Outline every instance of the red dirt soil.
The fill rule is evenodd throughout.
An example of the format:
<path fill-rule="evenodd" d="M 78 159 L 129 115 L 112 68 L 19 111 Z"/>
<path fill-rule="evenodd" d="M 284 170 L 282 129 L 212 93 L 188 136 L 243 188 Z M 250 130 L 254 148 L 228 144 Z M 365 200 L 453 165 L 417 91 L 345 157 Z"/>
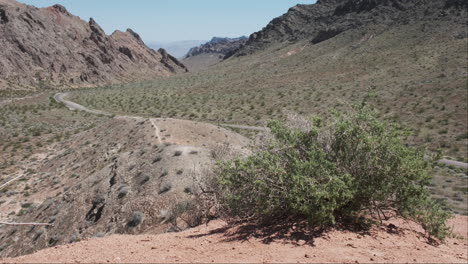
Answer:
<path fill-rule="evenodd" d="M 313 262 L 382 263 L 402 262 L 411 263 L 468 263 L 468 216 L 458 216 L 449 222 L 458 238 L 449 238 L 446 243 L 438 246 L 431 245 L 423 234 L 421 227 L 413 223 L 400 220 L 393 220 L 371 230 L 366 233 L 357 233 L 339 230 L 330 231 L 315 237 L 291 230 L 283 235 L 271 230 L 267 236 L 258 232 L 247 232 L 247 226 L 243 225 L 227 228 L 224 221 L 216 221 L 179 233 L 169 233 L 158 235 L 141 235 L 137 236 L 115 235 L 104 238 L 95 238 L 73 244 L 46 249 L 31 255 L 10 259 L 2 259 L 1 263 L 148 263 L 152 262 L 177 263 L 197 262 L 212 263 L 275 263 L 288 262 L 309 263 Z M 389 232 L 390 229 L 398 232 Z"/>

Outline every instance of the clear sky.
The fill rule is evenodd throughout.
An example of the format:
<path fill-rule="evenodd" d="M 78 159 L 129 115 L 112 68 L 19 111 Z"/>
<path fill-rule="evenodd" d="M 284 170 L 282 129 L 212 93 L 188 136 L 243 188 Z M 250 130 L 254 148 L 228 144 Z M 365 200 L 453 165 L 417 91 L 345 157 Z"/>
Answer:
<path fill-rule="evenodd" d="M 66 7 L 69 11 L 85 20 L 93 17 L 108 34 L 118 29 L 123 31 L 130 28 L 139 33 L 146 42 L 165 42 L 185 40 L 209 40 L 212 36 L 229 37 L 237 37 L 243 35 L 248 35 L 261 29 L 265 26 L 274 18 L 283 14 L 291 7 L 299 3 L 304 4 L 313 4 L 316 0 L 18 0 L 21 2 L 39 7 L 45 7 L 58 3 Z"/>

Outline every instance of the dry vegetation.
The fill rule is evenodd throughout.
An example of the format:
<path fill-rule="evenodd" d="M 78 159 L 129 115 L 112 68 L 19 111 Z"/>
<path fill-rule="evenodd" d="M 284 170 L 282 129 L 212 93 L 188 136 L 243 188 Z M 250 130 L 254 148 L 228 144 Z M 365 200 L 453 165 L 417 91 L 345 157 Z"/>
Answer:
<path fill-rule="evenodd" d="M 326 115 L 333 108 L 346 111 L 353 103 L 366 101 L 378 108 L 380 118 L 394 120 L 411 129 L 411 136 L 405 139 L 409 144 L 427 147 L 453 159 L 468 162 L 467 104 L 466 39 L 454 38 L 452 32 L 445 32 L 446 25 L 428 27 L 420 23 L 387 29 L 375 28 L 366 32 L 350 31 L 317 45 L 303 42 L 292 45 L 286 43 L 258 53 L 248 58 L 233 58 L 207 71 L 164 78 L 148 82 L 90 89 L 75 92 L 70 99 L 88 107 L 121 115 L 185 119 L 213 123 L 226 123 L 263 126 L 269 119 L 283 119 L 288 111 L 306 115 Z M 163 166 L 165 159 L 174 160 L 201 156 L 202 152 L 183 154 L 173 146 L 154 143 L 154 129 L 148 120 L 140 124 L 136 121 L 124 129 L 113 129 L 106 117 L 71 111 L 50 99 L 53 93 L 45 93 L 28 98 L 0 105 L 0 179 L 2 183 L 19 175 L 25 176 L 0 191 L 1 217 L 29 219 L 39 213 L 33 209 L 44 201 L 60 200 L 69 187 L 85 180 L 89 189 L 100 193 L 110 182 L 101 180 L 110 175 L 110 162 L 115 155 L 119 156 L 122 183 L 117 184 L 108 194 L 115 201 L 115 208 L 122 208 L 119 204 L 131 200 L 144 189 L 153 195 L 165 195 L 175 188 L 163 179 L 187 176 L 188 169 L 176 162 L 169 172 Z M 441 165 L 433 170 L 434 179 L 430 191 L 437 199 L 446 201 L 449 209 L 459 214 L 467 214 L 468 188 L 468 174 L 466 170 Z M 171 143 L 184 144 L 177 134 L 181 129 L 181 124 L 159 128 L 161 139 Z M 139 226 L 144 209 L 125 211 L 122 223 Z M 32 96 L 29 92 L 16 91 L 0 93 L 0 101 L 15 97 Z M 58 240 L 46 240 L 39 229 L 35 233 L 44 247 L 67 241 L 63 237 Z M 88 230 L 82 237 L 107 235 L 105 226 Z M 44 164 L 44 171 L 34 170 L 39 164 L 48 160 L 55 161 L 55 165 L 49 168 Z M 51 208 L 44 217 L 66 217 L 65 212 L 61 214 Z M 109 131 L 89 130 L 102 122 L 110 126 Z M 192 139 L 210 142 L 210 135 L 205 133 Z M 111 153 L 116 144 L 129 144 L 117 153 Z M 253 138 L 256 132 L 231 129 Z M 104 141 L 113 131 L 119 133 L 119 137 Z M 86 212 L 89 208 L 69 206 L 75 210 Z M 168 157 L 159 157 L 159 151 L 168 151 Z M 143 140 L 136 145 L 130 142 L 134 138 Z M 111 233 L 124 230 L 112 227 Z M 41 194 L 45 185 L 50 192 Z M 76 227 L 88 224 L 77 221 Z M 186 130 L 198 132 L 196 126 Z M 128 160 L 138 163 L 136 169 Z M 57 152 L 50 156 L 42 153 Z M 73 189 L 77 194 L 83 190 Z M 4 239 L 14 239 L 15 235 Z"/>
<path fill-rule="evenodd" d="M 40 180 L 37 176 L 36 166 L 42 162 L 55 143 L 64 141 L 73 135 L 90 129 L 108 118 L 88 114 L 81 112 L 73 112 L 54 101 L 49 93 L 44 93 L 33 96 L 27 93 L 20 94 L 16 93 L 8 95 L 4 100 L 13 96 L 26 96 L 26 98 L 17 100 L 0 106 L 0 181 L 2 185 L 12 179 L 22 176 L 10 184 L 3 186 L 0 190 L 0 215 L 2 219 L 12 218 L 22 215 L 37 204 L 43 202 L 38 197 L 44 198 L 55 193 L 44 193 L 40 187 Z M 50 183 L 54 188 L 61 185 L 62 181 L 59 177 L 54 177 Z"/>
<path fill-rule="evenodd" d="M 0 228 L 0 251 L 2 256 L 25 254 L 50 246 L 72 242 L 95 236 L 99 237 L 116 233 L 128 233 L 132 234 L 150 232 L 159 233 L 195 225 L 178 217 L 189 208 L 193 190 L 191 172 L 211 164 L 211 149 L 220 144 L 228 143 L 241 149 L 246 147 L 248 140 L 237 134 L 216 126 L 196 122 L 165 119 L 149 119 L 134 117 L 118 117 L 111 119 L 89 115 L 89 121 L 103 122 L 93 128 L 68 137 L 63 136 L 56 141 L 47 143 L 43 148 L 35 147 L 33 156 L 22 161 L 15 162 L 14 167 L 4 169 L 3 183 L 20 176 L 17 180 L 0 190 L 0 218 L 6 221 L 27 223 L 31 222 L 50 223 L 54 227 L 38 228 L 24 228 L 6 227 Z M 72 112 L 61 106 L 43 112 L 49 115 L 53 114 L 55 110 L 65 116 L 61 129 L 65 131 L 75 125 L 85 125 L 86 114 L 79 112 Z M 79 123 L 67 122 L 68 118 L 73 119 L 73 114 Z M 25 126 L 28 124 L 23 121 L 17 124 Z M 20 246 L 16 241 L 24 241 Z M 26 147 L 19 147 L 18 152 Z"/>
<path fill-rule="evenodd" d="M 411 144 L 426 145 L 435 151 L 441 149 L 443 154 L 462 161 L 467 161 L 466 98 L 467 94 L 466 77 L 466 65 L 467 55 L 464 51 L 468 40 L 454 38 L 451 32 L 444 32 L 445 25 L 430 28 L 420 23 L 388 29 L 376 28 L 367 32 L 353 31 L 338 36 L 331 42 L 325 42 L 315 45 L 300 43 L 293 46 L 277 46 L 248 58 L 234 58 L 209 71 L 123 86 L 98 88 L 80 93 L 73 99 L 84 105 L 117 113 L 148 116 L 168 117 L 215 122 L 224 122 L 240 124 L 263 125 L 267 119 L 283 118 L 283 108 L 305 114 L 325 114 L 329 108 L 347 109 L 351 103 L 366 100 L 377 106 L 383 118 L 397 120 L 412 129 L 413 135 L 408 140 Z M 420 35 L 422 29 L 426 34 Z"/>
<path fill-rule="evenodd" d="M 430 28 L 422 22 L 388 29 L 374 28 L 366 32 L 351 31 L 334 38 L 332 42 L 326 42 L 315 45 L 303 43 L 276 46 L 247 58 L 233 58 L 207 71 L 123 86 L 103 87 L 76 94 L 73 100 L 90 107 L 121 114 L 177 118 L 219 123 L 263 125 L 270 119 L 284 119 L 286 110 L 308 115 L 325 115 L 331 107 L 346 111 L 353 102 L 368 101 L 379 109 L 381 118 L 399 122 L 411 130 L 411 135 L 405 140 L 412 145 L 425 146 L 433 151 L 457 160 L 467 162 L 468 134 L 466 124 L 467 101 L 466 68 L 467 53 L 463 52 L 468 40 L 453 37 L 453 32 L 445 32 L 446 24 Z M 468 178 L 466 170 L 446 166 L 434 169 L 435 180 L 432 190 L 441 200 L 446 200 L 456 212 L 466 214 L 466 209 Z M 422 29 L 426 34 L 420 35 Z"/>
<path fill-rule="evenodd" d="M 34 154 L 42 152 L 53 143 L 61 141 L 68 138 L 72 135 L 91 128 L 106 118 L 92 115 L 86 113 L 70 111 L 62 105 L 57 103 L 47 93 L 39 96 L 17 101 L 5 105 L 0 108 L 0 147 L 2 150 L 0 157 L 0 168 L 4 169 L 14 165 L 19 165 L 21 161 L 25 161 Z"/>

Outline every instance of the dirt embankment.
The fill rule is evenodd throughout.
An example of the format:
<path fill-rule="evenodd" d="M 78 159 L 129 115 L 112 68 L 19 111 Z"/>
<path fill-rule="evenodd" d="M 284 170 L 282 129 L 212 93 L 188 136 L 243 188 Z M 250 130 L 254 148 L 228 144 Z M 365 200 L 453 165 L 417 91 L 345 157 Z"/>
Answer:
<path fill-rule="evenodd" d="M 287 229 L 283 227 L 263 229 L 247 225 L 241 225 L 229 228 L 223 221 L 216 221 L 179 233 L 169 233 L 158 235 L 144 235 L 134 236 L 116 235 L 104 238 L 95 238 L 72 244 L 47 249 L 34 254 L 13 259 L 2 259 L 6 263 L 117 263 L 142 263 L 157 262 L 172 263 L 189 262 L 208 263 L 212 262 L 221 263 L 279 263 L 283 262 L 314 263 L 334 262 L 363 263 L 466 263 L 468 259 L 468 246 L 467 235 L 468 217 L 458 216 L 449 223 L 454 227 L 454 231 L 460 238 L 449 238 L 445 244 L 437 246 L 430 245 L 418 225 L 400 220 L 394 220 L 383 225 L 361 233 L 339 230 L 318 234 L 300 232 L 291 228 Z"/>

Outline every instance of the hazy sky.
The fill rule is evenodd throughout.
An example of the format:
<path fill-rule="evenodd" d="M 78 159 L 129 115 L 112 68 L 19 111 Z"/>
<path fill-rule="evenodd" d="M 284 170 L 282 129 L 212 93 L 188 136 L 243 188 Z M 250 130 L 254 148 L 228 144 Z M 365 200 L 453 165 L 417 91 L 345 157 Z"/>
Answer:
<path fill-rule="evenodd" d="M 49 6 L 58 3 L 66 7 L 69 11 L 85 20 L 93 17 L 108 34 L 117 29 L 124 30 L 131 28 L 142 36 L 146 42 L 153 42 L 157 41 L 164 42 L 184 40 L 207 40 L 214 36 L 229 37 L 237 37 L 243 35 L 248 35 L 261 29 L 265 26 L 274 18 L 283 14 L 291 7 L 299 3 L 306 4 L 315 3 L 315 0 L 18 0 L 21 2 L 41 7 Z"/>

